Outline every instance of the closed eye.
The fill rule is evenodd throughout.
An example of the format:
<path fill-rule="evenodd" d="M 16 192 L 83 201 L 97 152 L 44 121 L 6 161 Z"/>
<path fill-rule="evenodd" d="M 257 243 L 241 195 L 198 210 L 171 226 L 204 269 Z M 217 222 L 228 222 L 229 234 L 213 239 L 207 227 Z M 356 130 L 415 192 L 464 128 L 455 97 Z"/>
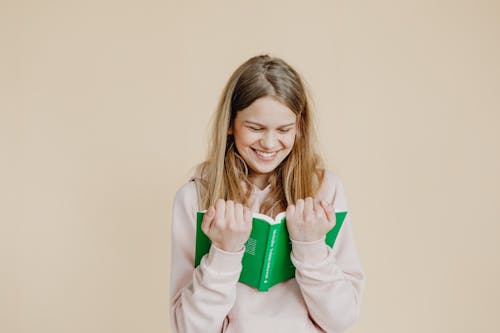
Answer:
<path fill-rule="evenodd" d="M 287 133 L 292 131 L 295 130 L 296 127 L 294 126 L 284 126 L 278 129 L 280 133 Z"/>
<path fill-rule="evenodd" d="M 264 129 L 260 127 L 258 127 L 248 126 L 249 129 L 256 132 L 261 131 Z"/>

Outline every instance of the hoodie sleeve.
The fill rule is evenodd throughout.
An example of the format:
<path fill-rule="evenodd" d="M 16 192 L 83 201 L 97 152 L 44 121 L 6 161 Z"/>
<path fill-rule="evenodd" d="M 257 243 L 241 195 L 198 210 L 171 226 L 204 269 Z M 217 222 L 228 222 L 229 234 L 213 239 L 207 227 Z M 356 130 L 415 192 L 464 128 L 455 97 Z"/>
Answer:
<path fill-rule="evenodd" d="M 364 275 L 358 257 L 353 236 L 350 215 L 348 212 L 335 243 L 333 249 L 326 245 L 324 239 L 312 242 L 300 242 L 292 240 L 292 250 L 291 259 L 296 268 L 296 278 L 307 306 L 310 316 L 320 328 L 326 332 L 342 332 L 358 320 L 364 283 Z M 335 210 L 348 211 L 343 184 L 337 176 L 330 173 L 325 179 L 326 192 L 333 191 L 333 197 L 329 195 L 330 203 L 333 199 Z"/>
<path fill-rule="evenodd" d="M 176 193 L 173 204 L 171 238 L 171 270 L 170 293 L 170 321 L 174 332 L 188 333 L 193 332 L 222 332 L 227 320 L 226 318 L 235 301 L 237 284 L 241 270 L 241 261 L 244 251 L 234 253 L 226 252 L 215 247 L 211 247 L 208 254 L 203 257 L 199 266 L 194 269 L 195 243 L 195 216 L 198 205 L 197 192 L 195 182 L 189 182 Z"/>

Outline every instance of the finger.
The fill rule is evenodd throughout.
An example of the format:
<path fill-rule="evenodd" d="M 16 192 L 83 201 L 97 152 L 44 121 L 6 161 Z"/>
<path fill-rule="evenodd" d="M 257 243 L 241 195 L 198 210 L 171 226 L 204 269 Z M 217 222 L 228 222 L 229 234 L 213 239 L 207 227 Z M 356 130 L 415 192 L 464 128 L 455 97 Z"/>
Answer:
<path fill-rule="evenodd" d="M 215 221 L 218 226 L 223 227 L 225 226 L 225 201 L 222 199 L 218 199 L 215 204 Z"/>
<path fill-rule="evenodd" d="M 313 199 L 311 197 L 307 197 L 304 202 L 304 215 L 314 214 L 313 205 Z"/>
<path fill-rule="evenodd" d="M 295 214 L 301 218 L 302 218 L 303 213 L 304 209 L 304 200 L 302 199 L 298 199 L 295 205 Z"/>
<path fill-rule="evenodd" d="M 286 213 L 286 217 L 292 219 L 294 216 L 296 208 L 295 205 L 289 205 L 287 208 Z"/>
<path fill-rule="evenodd" d="M 314 214 L 318 219 L 326 217 L 326 214 L 323 208 L 322 208 L 320 200 L 314 199 L 313 202 L 313 206 Z"/>
<path fill-rule="evenodd" d="M 321 205 L 324 211 L 329 222 L 335 222 L 335 216 L 333 208 L 333 204 L 328 204 L 325 200 L 321 200 Z"/>
<path fill-rule="evenodd" d="M 213 220 L 214 222 L 215 210 L 213 206 L 210 206 L 203 216 L 201 227 L 202 231 L 206 234 L 208 234 L 211 227 Z"/>
<path fill-rule="evenodd" d="M 238 223 L 244 222 L 243 211 L 243 205 L 239 203 L 236 203 L 234 206 L 234 212 L 235 218 Z"/>
<path fill-rule="evenodd" d="M 231 200 L 227 200 L 229 201 L 226 201 L 225 212 L 225 216 L 227 224 L 228 223 L 234 223 L 235 219 L 234 204 L 235 203 Z"/>
<path fill-rule="evenodd" d="M 252 219 L 252 214 L 251 210 L 247 207 L 244 207 L 243 210 L 244 221 L 249 224 L 251 223 Z"/>

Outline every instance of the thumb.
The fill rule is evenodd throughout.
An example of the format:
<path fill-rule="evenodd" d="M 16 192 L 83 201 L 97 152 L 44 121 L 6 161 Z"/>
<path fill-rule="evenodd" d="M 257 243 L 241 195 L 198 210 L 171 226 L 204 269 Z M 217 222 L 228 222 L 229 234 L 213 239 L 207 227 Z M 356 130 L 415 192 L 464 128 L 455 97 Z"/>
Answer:
<path fill-rule="evenodd" d="M 324 200 L 321 200 L 321 205 L 324 211 L 329 222 L 335 222 L 335 215 L 333 205 L 333 203 L 329 204 Z"/>
<path fill-rule="evenodd" d="M 248 201 L 248 206 L 251 212 L 254 213 L 258 213 L 260 207 L 259 200 L 257 200 L 256 196 L 253 195 Z"/>
<path fill-rule="evenodd" d="M 204 233 L 207 234 L 210 229 L 211 225 L 214 220 L 215 212 L 215 208 L 212 206 L 211 205 L 205 213 L 202 220 L 201 228 Z"/>
<path fill-rule="evenodd" d="M 243 217 L 245 222 L 247 223 L 251 223 L 252 219 L 252 213 L 250 209 L 246 207 L 244 207 L 243 212 Z"/>

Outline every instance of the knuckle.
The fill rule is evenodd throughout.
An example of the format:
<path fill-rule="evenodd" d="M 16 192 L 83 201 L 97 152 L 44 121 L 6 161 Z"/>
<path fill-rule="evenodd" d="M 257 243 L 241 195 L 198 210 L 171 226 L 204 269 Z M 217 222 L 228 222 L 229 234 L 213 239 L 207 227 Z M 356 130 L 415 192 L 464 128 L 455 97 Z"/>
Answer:
<path fill-rule="evenodd" d="M 232 221 L 228 224 L 228 231 L 229 229 L 232 233 L 233 232 L 238 230 L 238 227 L 237 222 L 236 224 L 234 220 L 230 220 Z"/>
<path fill-rule="evenodd" d="M 307 214 L 304 219 L 306 223 L 313 223 L 315 220 L 315 216 L 310 214 Z"/>
<path fill-rule="evenodd" d="M 212 224 L 212 229 L 216 230 L 220 230 L 221 228 L 221 224 L 220 220 L 215 220 Z"/>

